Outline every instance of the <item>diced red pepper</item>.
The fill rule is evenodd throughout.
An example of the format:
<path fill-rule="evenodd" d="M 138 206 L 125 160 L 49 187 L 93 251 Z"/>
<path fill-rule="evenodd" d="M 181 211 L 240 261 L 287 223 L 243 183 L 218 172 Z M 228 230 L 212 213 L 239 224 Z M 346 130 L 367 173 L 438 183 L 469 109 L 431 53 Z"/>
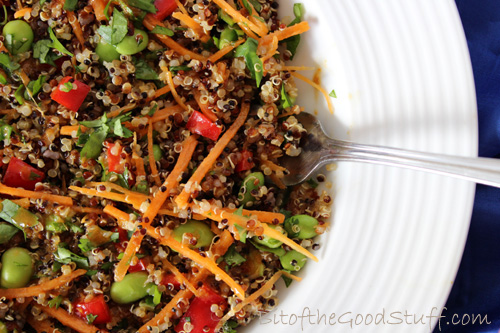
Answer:
<path fill-rule="evenodd" d="M 19 159 L 15 157 L 12 157 L 8 165 L 7 169 L 3 178 L 3 183 L 8 186 L 13 187 L 21 187 L 27 190 L 35 190 L 35 184 L 44 180 L 45 176 L 44 172 L 39 170 Z"/>
<path fill-rule="evenodd" d="M 138 260 L 137 264 L 129 266 L 128 272 L 131 273 L 143 271 L 146 271 L 147 266 L 150 264 L 150 261 L 148 257 L 145 257 Z"/>
<path fill-rule="evenodd" d="M 121 174 L 123 174 L 124 170 L 124 165 L 121 161 L 121 154 L 123 149 L 122 148 L 119 144 L 112 143 L 108 143 L 107 146 L 107 150 L 106 154 L 107 158 L 106 161 L 108 165 L 108 170 L 109 172 L 113 172 Z"/>
<path fill-rule="evenodd" d="M 209 287 L 205 285 L 198 289 L 200 295 L 192 301 L 188 309 L 179 322 L 175 327 L 175 331 L 178 332 L 185 331 L 184 328 L 185 323 L 189 321 L 192 326 L 191 333 L 214 333 L 214 330 L 220 320 L 211 309 L 212 305 L 217 304 L 223 311 L 227 306 L 227 302 L 225 298 L 218 294 Z"/>
<path fill-rule="evenodd" d="M 55 101 L 73 111 L 77 112 L 90 90 L 90 87 L 84 83 L 67 76 L 62 79 L 58 85 L 51 94 L 51 98 Z M 69 86 L 72 82 L 73 87 Z"/>
<path fill-rule="evenodd" d="M 214 123 L 201 113 L 197 111 L 193 111 L 193 112 L 188 121 L 185 127 L 190 130 L 192 133 L 199 134 L 214 141 L 216 141 L 221 133 L 221 128 Z"/>
<path fill-rule="evenodd" d="M 163 20 L 167 17 L 171 15 L 177 8 L 178 7 L 175 1 L 176 0 L 155 0 L 154 2 L 155 8 L 156 6 L 157 12 L 153 15 L 159 20 Z"/>
<path fill-rule="evenodd" d="M 162 278 L 161 285 L 167 286 L 168 284 L 172 284 L 175 290 L 176 289 L 180 289 L 181 284 L 180 283 L 175 276 L 176 275 L 169 273 L 171 274 L 167 274 Z"/>
<path fill-rule="evenodd" d="M 242 152 L 241 150 L 242 157 L 242 161 L 241 159 L 236 166 L 234 171 L 238 172 L 244 171 L 252 169 L 255 165 L 253 162 L 252 157 L 253 159 L 253 153 L 249 151 L 245 150 L 244 150 Z"/>
<path fill-rule="evenodd" d="M 101 324 L 105 324 L 111 321 L 111 314 L 108 306 L 104 299 L 104 295 L 99 295 L 94 297 L 89 301 L 86 302 L 82 301 L 78 301 L 73 305 L 75 306 L 77 315 L 86 321 L 90 321 L 92 315 L 92 317 L 96 316 L 92 323 L 97 325 Z"/>

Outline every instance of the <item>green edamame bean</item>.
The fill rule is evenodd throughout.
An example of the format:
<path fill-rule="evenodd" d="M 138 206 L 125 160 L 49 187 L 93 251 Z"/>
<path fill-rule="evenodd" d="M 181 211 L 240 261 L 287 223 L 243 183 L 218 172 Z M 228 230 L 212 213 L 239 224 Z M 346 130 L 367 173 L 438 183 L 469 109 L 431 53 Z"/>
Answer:
<path fill-rule="evenodd" d="M 2 288 L 20 288 L 26 286 L 29 282 L 33 274 L 33 264 L 30 252 L 26 249 L 18 247 L 14 247 L 6 251 L 2 256 L 2 267 L 0 284 Z"/>
<path fill-rule="evenodd" d="M 317 224 L 318 226 L 318 221 L 314 218 L 310 216 L 306 215 L 297 215 L 289 218 L 285 220 L 284 225 L 285 229 L 290 237 L 295 238 L 304 239 L 308 239 L 317 236 L 316 229 Z"/>
<path fill-rule="evenodd" d="M 101 62 L 106 61 L 106 62 L 110 62 L 114 60 L 118 60 L 120 57 L 120 53 L 117 52 L 116 48 L 112 45 L 105 42 L 101 40 L 98 44 L 95 50 L 97 55 L 98 55 Z"/>
<path fill-rule="evenodd" d="M 294 250 L 288 252 L 284 255 L 280 257 L 280 261 L 282 265 L 282 266 L 285 270 L 294 271 L 299 271 L 305 264 L 307 260 L 307 257 L 300 253 Z"/>
<path fill-rule="evenodd" d="M 281 246 L 282 242 L 268 236 L 261 236 L 259 237 L 255 236 L 251 239 L 256 243 L 265 246 L 271 249 L 275 249 Z M 286 232 L 279 226 L 271 225 L 270 223 L 269 227 L 281 232 L 286 235 Z"/>
<path fill-rule="evenodd" d="M 33 31 L 28 23 L 22 20 L 14 20 L 9 22 L 4 26 L 3 31 L 3 35 L 5 39 L 5 44 L 9 51 L 13 54 L 19 54 L 30 50 L 32 44 L 34 39 L 34 35 Z"/>
<path fill-rule="evenodd" d="M 239 191 L 238 199 L 241 205 L 245 206 L 249 206 L 248 203 L 255 201 L 255 197 L 250 193 L 254 190 L 257 190 L 264 185 L 264 176 L 262 172 L 255 172 L 250 174 L 245 178 Z"/>
<path fill-rule="evenodd" d="M 163 152 L 160 147 L 159 145 L 155 144 L 153 146 L 153 153 L 155 161 L 157 161 L 161 160 L 162 156 L 163 156 Z"/>
<path fill-rule="evenodd" d="M 0 333 L 8 333 L 8 331 L 6 326 L 1 320 L 0 322 Z"/>
<path fill-rule="evenodd" d="M 189 220 L 184 224 L 182 224 L 173 230 L 173 238 L 179 242 L 182 242 L 183 236 L 185 233 L 189 233 L 196 237 L 197 241 L 196 245 L 189 246 L 192 248 L 197 248 L 206 247 L 210 245 L 215 235 L 210 229 L 208 225 L 200 221 L 193 220 Z"/>
<path fill-rule="evenodd" d="M 147 47 L 149 40 L 148 34 L 144 31 L 140 29 L 135 29 L 133 36 L 125 36 L 121 42 L 116 45 L 116 51 L 123 55 L 132 55 L 142 51 Z"/>
<path fill-rule="evenodd" d="M 132 303 L 143 298 L 148 295 L 147 291 L 149 287 L 146 283 L 149 275 L 145 272 L 134 272 L 126 275 L 122 280 L 118 282 L 114 282 L 111 286 L 110 293 L 111 299 L 115 302 L 119 304 L 127 304 Z"/>
<path fill-rule="evenodd" d="M 226 27 L 221 33 L 219 43 L 219 49 L 221 49 L 230 44 L 238 39 L 238 36 L 235 30 L 228 27 Z"/>

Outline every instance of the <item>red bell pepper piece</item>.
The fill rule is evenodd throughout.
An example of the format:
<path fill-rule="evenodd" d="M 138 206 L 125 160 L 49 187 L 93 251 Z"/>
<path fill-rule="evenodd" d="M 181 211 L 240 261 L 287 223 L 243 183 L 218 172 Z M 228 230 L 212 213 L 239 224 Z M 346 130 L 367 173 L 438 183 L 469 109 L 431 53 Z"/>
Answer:
<path fill-rule="evenodd" d="M 111 321 L 111 314 L 108 306 L 104 299 L 104 295 L 99 295 L 92 298 L 91 300 L 86 302 L 82 301 L 78 301 L 73 305 L 75 306 L 77 315 L 86 321 L 90 321 L 91 317 L 96 316 L 91 323 L 96 324 L 105 324 Z"/>
<path fill-rule="evenodd" d="M 117 227 L 116 227 L 112 229 L 112 231 L 119 234 L 119 237 L 118 242 L 114 243 L 116 249 L 120 252 L 124 252 L 126 248 L 126 246 L 125 242 L 128 242 L 129 240 L 127 231 L 121 228 Z"/>
<path fill-rule="evenodd" d="M 175 327 L 175 331 L 178 333 L 184 331 L 184 324 L 189 321 L 193 328 L 189 333 L 214 333 L 214 330 L 220 320 L 211 310 L 211 306 L 215 304 L 225 309 L 227 306 L 227 302 L 225 298 L 218 294 L 209 287 L 205 285 L 199 289 L 199 296 L 194 299 L 191 303 L 190 306 L 179 322 Z"/>
<path fill-rule="evenodd" d="M 143 271 L 146 271 L 146 267 L 150 264 L 150 261 L 148 257 L 145 257 L 138 260 L 137 264 L 129 266 L 128 272 L 131 273 Z"/>
<path fill-rule="evenodd" d="M 153 15 L 159 20 L 163 20 L 167 17 L 171 15 L 175 10 L 178 7 L 175 1 L 176 0 L 155 0 L 154 2 L 155 8 L 156 6 L 157 12 Z"/>
<path fill-rule="evenodd" d="M 166 286 L 171 283 L 174 287 L 174 289 L 180 289 L 181 284 L 180 283 L 177 279 L 174 274 L 166 274 L 162 279 L 160 284 Z"/>
<path fill-rule="evenodd" d="M 238 172 L 244 171 L 252 169 L 255 165 L 253 162 L 252 157 L 253 159 L 253 153 L 249 151 L 245 150 L 244 150 L 242 152 L 241 150 L 242 157 L 242 161 L 241 159 L 236 166 L 234 171 Z"/>
<path fill-rule="evenodd" d="M 55 89 L 51 94 L 51 98 L 55 101 L 73 111 L 77 112 L 90 90 L 90 87 L 84 83 L 67 76 L 63 78 Z M 69 84 L 72 83 L 73 87 Z"/>
<path fill-rule="evenodd" d="M 3 183 L 8 186 L 13 187 L 21 187 L 27 190 L 35 190 L 35 184 L 44 180 L 45 176 L 44 172 L 39 170 L 19 159 L 15 157 L 12 157 L 8 165 L 7 169 L 3 178 Z"/>
<path fill-rule="evenodd" d="M 108 168 L 109 172 L 113 172 L 121 174 L 123 174 L 124 170 L 124 166 L 121 162 L 121 159 L 122 147 L 118 146 L 117 148 L 115 143 L 108 143 L 107 146 L 107 150 L 106 154 L 107 158 L 106 161 L 108 165 Z"/>
<path fill-rule="evenodd" d="M 199 134 L 214 141 L 216 141 L 221 133 L 221 128 L 214 123 L 201 113 L 197 111 L 193 111 L 193 112 L 188 121 L 185 127 L 190 130 L 192 133 Z"/>

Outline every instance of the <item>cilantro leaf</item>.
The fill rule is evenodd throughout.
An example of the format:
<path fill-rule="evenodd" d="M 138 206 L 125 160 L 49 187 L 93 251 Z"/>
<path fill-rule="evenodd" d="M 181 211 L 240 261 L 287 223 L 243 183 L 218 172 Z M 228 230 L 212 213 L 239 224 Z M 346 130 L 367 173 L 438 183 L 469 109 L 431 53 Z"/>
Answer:
<path fill-rule="evenodd" d="M 100 155 L 103 145 L 104 141 L 108 135 L 109 131 L 109 127 L 105 124 L 104 124 L 92 133 L 83 147 L 80 153 L 82 157 L 90 159 L 95 159 Z"/>
<path fill-rule="evenodd" d="M 86 315 L 86 317 L 88 324 L 92 324 L 98 316 L 99 315 L 94 315 L 90 313 Z"/>
<path fill-rule="evenodd" d="M 13 202 L 7 199 L 1 202 L 2 206 L 2 210 L 0 212 L 0 218 L 10 223 L 20 229 L 24 232 L 24 228 L 33 227 L 39 223 L 37 216 Z"/>
<path fill-rule="evenodd" d="M 127 2 L 130 6 L 138 8 L 150 13 L 154 13 L 153 14 L 157 12 L 157 9 L 154 4 L 154 0 L 128 0 Z"/>
<path fill-rule="evenodd" d="M 53 61 L 54 60 L 50 53 L 52 48 L 52 41 L 47 39 L 43 39 L 36 42 L 33 47 L 33 57 L 40 60 L 41 63 L 48 63 L 52 65 L 54 64 Z"/>
<path fill-rule="evenodd" d="M 236 251 L 234 244 L 230 246 L 228 250 L 224 256 L 224 261 L 230 266 L 239 265 L 246 261 L 246 258 Z"/>
<path fill-rule="evenodd" d="M 156 305 L 160 304 L 161 300 L 162 293 L 159 290 L 157 285 L 153 284 L 151 284 L 147 291 L 150 296 L 153 296 L 153 304 Z"/>
<path fill-rule="evenodd" d="M 332 90 L 329 95 L 330 97 L 337 98 L 337 96 L 335 90 Z"/>
<path fill-rule="evenodd" d="M 67 11 L 73 11 L 77 8 L 78 2 L 78 0 L 65 0 L 64 4 L 63 9 Z"/>
<path fill-rule="evenodd" d="M 62 296 L 58 295 L 58 296 L 54 298 L 49 301 L 48 302 L 48 306 L 51 308 L 59 308 L 59 307 L 62 302 Z"/>
<path fill-rule="evenodd" d="M 260 84 L 263 77 L 263 64 L 260 58 L 257 54 L 257 50 L 258 44 L 257 40 L 252 38 L 248 38 L 246 42 L 238 47 L 235 51 L 235 57 L 244 57 L 245 59 L 246 65 L 250 72 L 252 79 L 256 80 L 257 87 L 260 87 Z"/>
<path fill-rule="evenodd" d="M 222 328 L 222 332 L 225 333 L 237 333 L 236 328 L 238 327 L 238 323 L 237 322 L 232 320 L 229 320 L 225 322 Z"/>
<path fill-rule="evenodd" d="M 83 269 L 87 269 L 89 268 L 88 259 L 84 257 L 75 254 L 69 250 L 63 247 L 59 246 L 57 250 L 54 255 L 56 261 L 62 264 L 69 264 L 70 262 L 74 262 L 78 265 L 77 266 Z"/>
<path fill-rule="evenodd" d="M 282 84 L 281 93 L 281 107 L 284 109 L 291 107 L 292 107 L 294 103 L 293 102 L 290 97 L 287 93 L 284 84 Z"/>
<path fill-rule="evenodd" d="M 9 241 L 19 230 L 18 228 L 11 224 L 5 223 L 1 223 L 0 226 L 0 244 L 3 244 Z"/>
<path fill-rule="evenodd" d="M 155 26 L 151 32 L 152 33 L 164 35 L 171 37 L 175 34 L 174 33 L 171 29 L 157 25 L 158 26 Z"/>
<path fill-rule="evenodd" d="M 291 54 L 291 58 L 289 59 L 293 59 L 296 53 L 299 44 L 301 39 L 300 35 L 296 35 L 284 40 L 285 44 L 286 42 L 287 49 Z M 295 19 L 288 26 L 292 26 L 301 22 L 304 12 L 304 7 L 302 3 L 295 3 L 293 9 L 293 13 L 294 11 Z"/>
<path fill-rule="evenodd" d="M 128 22 L 123 13 L 122 13 L 115 8 L 114 8 L 113 12 L 113 16 L 111 26 L 111 44 L 115 45 L 121 42 L 127 34 L 128 30 Z"/>
<path fill-rule="evenodd" d="M 60 52 L 64 54 L 68 55 L 71 57 L 75 56 L 65 48 L 57 38 L 54 33 L 51 27 L 48 27 L 49 34 L 51 41 L 52 39 L 52 44 L 51 46 L 56 49 Z"/>
<path fill-rule="evenodd" d="M 159 76 L 155 71 L 147 62 L 142 59 L 137 59 L 135 63 L 135 70 L 136 68 L 135 74 L 136 78 L 142 80 L 158 80 Z"/>
<path fill-rule="evenodd" d="M 6 53 L 0 53 L 0 65 L 11 75 L 13 71 L 18 69 L 21 67 L 20 66 L 17 62 L 13 61 L 11 57 Z"/>
<path fill-rule="evenodd" d="M 111 26 L 107 25 L 101 25 L 97 30 L 98 33 L 101 37 L 106 43 L 111 44 L 111 40 L 112 30 Z"/>
<path fill-rule="evenodd" d="M 89 239 L 85 238 L 80 238 L 78 246 L 82 252 L 82 253 L 89 252 L 96 248 L 90 241 Z"/>

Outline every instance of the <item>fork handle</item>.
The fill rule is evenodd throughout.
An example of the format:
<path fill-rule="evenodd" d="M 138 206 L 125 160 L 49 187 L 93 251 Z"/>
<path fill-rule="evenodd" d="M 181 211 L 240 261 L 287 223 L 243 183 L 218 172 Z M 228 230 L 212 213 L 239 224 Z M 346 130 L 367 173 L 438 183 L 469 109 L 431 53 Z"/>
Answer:
<path fill-rule="evenodd" d="M 402 167 L 424 171 L 464 179 L 491 186 L 500 187 L 500 160 L 491 158 L 483 158 L 463 157 L 415 151 L 402 149 L 355 143 L 339 140 L 332 140 L 327 143 L 328 148 L 322 156 L 325 162 L 332 159 L 337 160 L 354 161 Z"/>

